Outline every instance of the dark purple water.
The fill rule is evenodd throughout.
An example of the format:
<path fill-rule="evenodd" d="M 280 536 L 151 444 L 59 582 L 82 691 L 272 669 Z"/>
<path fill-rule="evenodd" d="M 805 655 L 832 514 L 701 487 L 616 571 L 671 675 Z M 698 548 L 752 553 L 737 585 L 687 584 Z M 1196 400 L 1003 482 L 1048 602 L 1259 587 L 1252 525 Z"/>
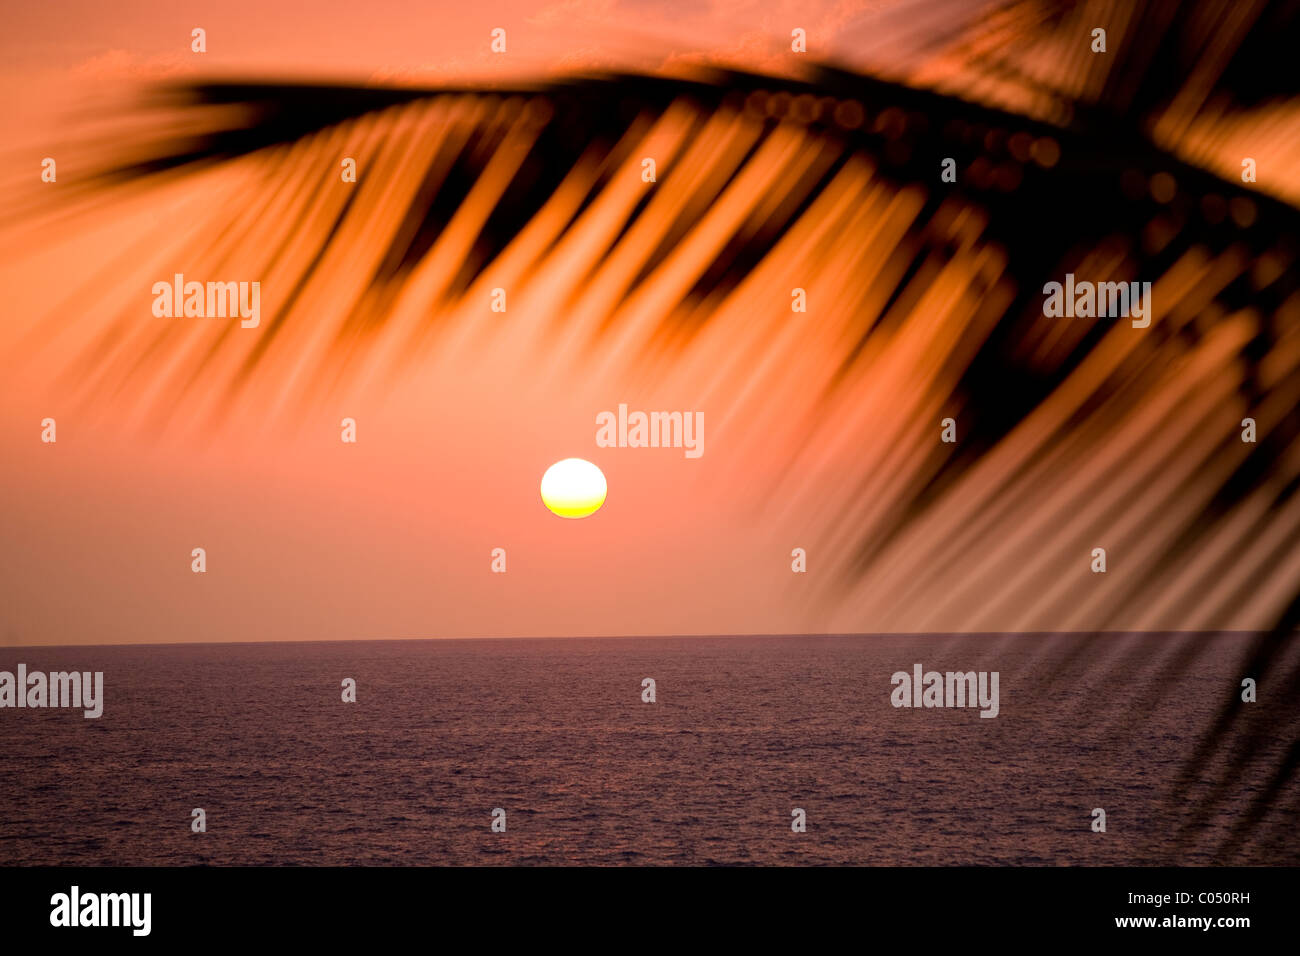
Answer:
<path fill-rule="evenodd" d="M 1262 750 L 1214 803 L 1205 802 L 1237 742 L 1204 761 L 1180 793 L 1176 780 L 1218 707 L 1237 692 L 1245 636 L 1153 636 L 815 637 L 512 640 L 0 649 L 0 670 L 103 670 L 106 702 L 102 719 L 86 720 L 79 710 L 0 709 L 0 864 L 558 864 L 680 863 L 901 864 L 1300 863 L 1295 797 L 1267 800 L 1258 821 L 1233 834 L 1291 740 L 1296 705 L 1263 700 L 1242 710 Z M 976 709 L 894 709 L 889 675 L 917 663 L 935 669 L 1000 671 L 1000 716 L 981 720 Z M 340 680 L 357 679 L 358 703 L 342 704 Z M 1207 814 L 1180 843 L 1178 829 L 1198 807 Z M 208 832 L 191 833 L 191 809 L 206 809 Z M 641 680 L 657 680 L 657 703 L 641 703 Z M 1093 807 L 1107 810 L 1107 833 L 1091 832 Z M 807 833 L 791 832 L 791 809 L 807 812 Z M 491 833 L 491 813 L 506 809 L 507 832 Z M 1192 664 L 1171 678 L 1165 668 L 1190 656 Z"/>

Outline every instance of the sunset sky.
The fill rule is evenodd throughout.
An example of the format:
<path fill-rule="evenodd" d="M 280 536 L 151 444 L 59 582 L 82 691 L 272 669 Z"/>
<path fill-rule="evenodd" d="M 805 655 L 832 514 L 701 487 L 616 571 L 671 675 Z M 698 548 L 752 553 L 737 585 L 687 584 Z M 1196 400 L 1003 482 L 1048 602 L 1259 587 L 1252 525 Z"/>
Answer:
<path fill-rule="evenodd" d="M 803 27 L 819 57 L 865 70 L 918 70 L 934 44 L 973 19 L 975 4 L 910 2 L 483 2 L 440 9 L 401 0 L 329 4 L 234 0 L 224 3 L 53 3 L 14 7 L 0 36 L 0 119 L 4 126 L 0 284 L 7 296 L 0 338 L 0 644 L 37 644 L 1032 628 L 1053 620 L 1077 628 L 1185 624 L 1185 608 L 1152 606 L 1114 618 L 1105 589 L 1123 585 L 1087 574 L 1092 528 L 1048 556 L 1017 515 L 1004 513 L 963 550 L 970 569 L 960 593 L 922 575 L 1001 480 L 993 463 L 850 589 L 839 576 L 859 557 L 846 532 L 886 527 L 902 494 L 925 480 L 944 415 L 945 356 L 958 363 L 1008 292 L 1002 256 L 968 215 L 935 221 L 961 247 L 883 342 L 875 341 L 849 376 L 837 375 L 864 309 L 883 306 L 896 242 L 918 213 L 918 191 L 880 183 L 866 162 L 850 161 L 808 220 L 791 230 L 778 262 L 758 268 L 727 298 L 686 307 L 674 300 L 752 204 L 780 194 L 839 148 L 781 133 L 758 153 L 737 196 L 696 210 L 700 224 L 634 295 L 619 298 L 699 183 L 664 178 L 662 208 L 613 255 L 600 255 L 641 193 L 639 158 L 649 152 L 707 179 L 746 154 L 753 124 L 717 120 L 705 141 L 692 141 L 686 107 L 649 123 L 600 207 L 557 248 L 529 233 L 459 299 L 434 295 L 450 266 L 434 255 L 376 297 L 364 287 L 384 217 L 418 187 L 422 145 L 461 121 L 454 105 L 403 108 L 385 139 L 360 120 L 297 150 L 257 154 L 139 190 L 126 183 L 64 205 L 47 198 L 144 134 L 128 98 L 139 83 L 199 76 L 246 76 L 404 84 L 523 82 L 599 68 L 678 72 L 706 62 L 791 74 L 790 29 Z M 374 226 L 355 221 L 301 297 L 288 295 L 293 255 L 278 286 L 267 249 L 280 228 L 324 235 L 320 221 L 267 213 L 344 154 L 387 172 L 392 192 L 358 192 Z M 197 280 L 261 280 L 263 327 L 249 331 L 226 319 L 159 320 L 150 313 L 151 285 L 180 271 Z M 1230 321 L 1186 362 L 1187 377 L 1153 376 L 1150 394 L 1115 429 L 1141 448 L 1162 400 L 1219 395 L 1226 429 L 1242 417 L 1232 382 L 1209 369 L 1245 333 Z M 596 416 L 623 403 L 634 409 L 703 412 L 705 453 L 596 446 Z M 609 482 L 605 507 L 582 521 L 556 518 L 537 494 L 543 471 L 568 456 L 596 462 Z M 1115 518 L 1105 545 L 1136 553 L 1183 517 L 1159 514 L 1148 526 Z M 1107 441 L 1095 434 L 1081 441 L 1078 474 L 1114 489 L 1125 464 L 1105 461 Z M 1265 578 L 1256 604 L 1193 623 L 1256 627 L 1284 595 Z M 281 306 L 294 311 L 249 377 L 237 370 Z M 415 334 L 363 346 L 346 338 L 358 316 Z M 1065 421 L 1088 382 L 1073 382 L 1039 423 Z M 714 316 L 699 337 L 665 338 L 662 327 L 692 322 L 694 308 Z M 1032 427 L 1011 437 L 1003 458 L 1008 470 L 1038 441 Z M 504 317 L 487 311 L 487 291 L 505 282 L 512 299 Z M 815 310 L 791 314 L 791 287 L 806 287 Z M 59 159 L 59 184 L 38 181 L 43 156 Z M 505 118 L 501 135 L 526 145 L 531 129 Z M 508 56 L 489 53 L 490 30 L 508 30 Z M 190 29 L 207 29 L 208 54 L 190 53 Z M 343 417 L 357 419 L 358 444 L 339 441 Z M 507 549 L 508 573 L 490 573 L 491 550 Z M 791 573 L 794 547 L 808 549 L 808 574 Z M 43 418 L 57 419 L 58 443 L 40 442 Z M 207 549 L 208 572 L 191 573 L 194 547 Z M 981 567 L 1007 591 L 974 586 Z M 1041 486 L 1027 478 L 1021 501 L 1032 502 Z M 494 105 L 473 121 L 497 123 Z"/>

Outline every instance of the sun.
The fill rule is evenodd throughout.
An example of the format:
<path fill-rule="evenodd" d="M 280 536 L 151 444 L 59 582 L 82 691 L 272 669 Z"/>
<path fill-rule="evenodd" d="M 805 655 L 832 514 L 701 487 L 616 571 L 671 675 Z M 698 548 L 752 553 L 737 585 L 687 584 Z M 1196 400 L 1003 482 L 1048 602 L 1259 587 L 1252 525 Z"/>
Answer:
<path fill-rule="evenodd" d="M 550 466 L 543 475 L 540 487 L 541 498 L 549 510 L 560 517 L 569 518 L 584 518 L 600 509 L 606 499 L 607 485 L 604 475 L 594 463 L 578 458 L 567 458 Z"/>

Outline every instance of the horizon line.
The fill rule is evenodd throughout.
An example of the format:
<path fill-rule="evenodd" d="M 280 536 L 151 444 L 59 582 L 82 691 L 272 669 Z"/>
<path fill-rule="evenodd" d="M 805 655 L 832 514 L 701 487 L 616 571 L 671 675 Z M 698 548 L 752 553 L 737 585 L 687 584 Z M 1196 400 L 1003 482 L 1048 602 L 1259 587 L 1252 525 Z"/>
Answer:
<path fill-rule="evenodd" d="M 1270 633 L 1271 629 L 1222 629 L 1156 629 L 1152 630 L 1112 629 L 1003 631 L 902 631 L 786 632 L 647 634 L 572 635 L 456 635 L 436 637 L 393 637 L 253 640 L 235 641 L 154 641 L 54 644 L 0 644 L 0 650 L 156 647 L 214 647 L 307 644 L 341 644 L 404 643 L 457 641 L 637 640 L 784 638 L 794 637 L 811 638 L 960 637 L 1048 637 L 1093 635 L 1099 637 L 1140 636 L 1190 637 L 1199 636 L 1255 636 Z M 1300 638 L 1300 627 L 1291 634 Z"/>

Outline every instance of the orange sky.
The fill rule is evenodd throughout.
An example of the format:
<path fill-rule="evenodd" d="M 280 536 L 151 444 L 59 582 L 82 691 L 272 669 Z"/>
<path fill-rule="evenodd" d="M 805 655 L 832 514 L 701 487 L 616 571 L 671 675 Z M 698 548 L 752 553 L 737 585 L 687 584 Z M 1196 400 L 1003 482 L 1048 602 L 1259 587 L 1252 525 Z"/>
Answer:
<path fill-rule="evenodd" d="M 336 5 L 235 0 L 227 3 L 40 4 L 10 10 L 0 43 L 5 159 L 0 195 L 22 211 L 0 228 L 0 285 L 7 297 L 0 337 L 0 644 L 292 640 L 458 636 L 742 633 L 1027 627 L 1064 619 L 1058 605 L 1007 605 L 990 617 L 979 592 L 949 604 L 924 591 L 900 608 L 889 597 L 915 585 L 929 555 L 972 519 L 954 503 L 939 528 L 900 542 L 849 601 L 829 572 L 852 563 L 853 534 L 885 523 L 900 490 L 924 478 L 942 414 L 933 386 L 939 358 L 966 348 L 955 331 L 975 324 L 1000 294 L 1001 260 L 966 216 L 950 224 L 962 247 L 886 342 L 877 339 L 847 383 L 833 377 L 865 309 L 883 303 L 896 238 L 918 212 L 917 192 L 880 184 L 864 163 L 850 163 L 778 258 L 715 309 L 708 334 L 675 352 L 647 331 L 678 315 L 667 290 L 687 286 L 748 201 L 780 192 L 831 153 L 792 134 L 772 137 L 748 169 L 733 204 L 716 203 L 643 292 L 617 307 L 619 334 L 585 347 L 656 237 L 634 235 L 589 283 L 565 272 L 582 255 L 553 256 L 545 237 L 523 238 L 515 254 L 540 269 L 498 262 L 461 304 L 436 300 L 437 264 L 402 291 L 411 328 L 434 316 L 441 337 L 356 377 L 346 349 L 336 349 L 329 306 L 354 294 L 371 241 L 363 231 L 343 237 L 340 257 L 301 300 L 292 333 L 279 339 L 250 385 L 233 395 L 218 378 L 234 360 L 186 379 L 191 360 L 221 335 L 220 319 L 161 325 L 149 313 L 151 283 L 182 270 L 194 278 L 259 278 L 221 263 L 252 262 L 281 219 L 258 217 L 304 176 L 335 165 L 337 148 L 366 149 L 362 125 L 298 154 L 248 157 L 189 180 L 67 211 L 45 199 L 87 165 L 65 113 L 132 81 L 193 74 L 273 74 L 403 82 L 525 76 L 624 64 L 654 69 L 710 59 L 782 71 L 792 26 L 808 28 L 812 49 L 862 65 L 887 63 L 928 27 L 896 31 L 915 3 L 659 3 L 598 0 L 446 6 L 390 0 Z M 744 156 L 753 123 L 724 118 L 692 142 L 686 113 L 669 112 L 634 145 L 627 178 L 569 241 L 602 247 L 641 192 L 636 163 L 642 149 L 700 171 Z M 703 411 L 706 454 L 693 460 L 674 449 L 598 449 L 594 416 L 623 402 L 640 409 Z M 547 465 L 573 455 L 597 462 L 609 481 L 608 502 L 593 518 L 566 522 L 542 507 L 537 486 Z M 1075 600 L 1067 575 L 1083 569 L 1079 588 L 1099 586 L 1072 557 L 1043 560 L 1028 540 L 997 552 L 1008 567 L 1031 569 L 1017 585 L 1042 595 L 1035 573 L 1065 585 L 1064 603 L 1104 619 L 1105 597 Z M 664 228 L 690 188 L 670 177 L 641 229 Z M 235 208 L 254 223 L 247 242 L 218 254 L 210 239 Z M 498 320 L 473 311 L 498 281 L 511 285 L 511 312 Z M 788 310 L 790 286 L 806 286 L 817 309 L 801 318 Z M 443 106 L 402 114 L 415 130 L 435 129 Z M 283 301 L 285 284 L 264 276 L 264 317 Z M 40 157 L 59 156 L 60 186 L 38 182 Z M 1253 626 L 1269 609 L 1262 603 L 1214 626 Z M 328 387 L 308 373 L 337 359 L 348 372 Z M 1119 526 L 1114 539 L 1136 549 L 1153 528 Z M 492 27 L 508 29 L 508 57 L 487 52 Z M 83 114 L 111 135 L 126 113 Z M 208 30 L 208 55 L 189 53 L 191 27 Z M 807 547 L 809 574 L 791 574 L 791 548 Z M 358 445 L 338 441 L 343 416 L 358 420 Z M 58 444 L 40 443 L 40 421 L 58 419 Z M 190 572 L 193 547 L 208 549 L 208 573 Z M 230 354 L 266 331 L 234 329 Z M 507 548 L 507 574 L 489 572 L 494 547 Z M 962 5 L 928 4 L 950 26 Z M 968 502 L 997 479 L 973 474 Z M 991 280 L 987 294 L 968 289 L 974 273 Z M 895 24 L 890 46 L 875 41 L 883 23 Z M 866 486 L 859 483 L 864 462 L 877 467 Z M 394 172 L 398 189 L 419 179 Z"/>
<path fill-rule="evenodd" d="M 62 299 L 135 228 L 143 234 L 158 222 L 158 199 L 143 208 L 78 219 L 73 236 L 64 228 L 8 230 L 3 237 L 16 290 L 4 339 L 6 365 L 16 373 L 3 388 L 5 616 L 0 641 L 24 643 L 301 639 L 407 636 L 775 631 L 815 626 L 815 613 L 769 600 L 792 587 L 787 545 L 735 491 L 700 492 L 726 447 L 689 462 L 677 451 L 595 449 L 593 412 L 636 398 L 633 388 L 608 392 L 599 403 L 518 403 L 506 382 L 474 373 L 448 386 L 435 415 L 393 402 L 372 413 L 363 401 L 325 409 L 292 440 L 283 434 L 159 441 L 101 403 L 92 429 L 58 377 L 76 333 L 32 353 L 29 334 L 42 341 L 41 308 Z M 778 68 L 793 25 L 807 29 L 824 52 L 845 28 L 869 19 L 881 3 L 660 3 L 601 0 L 433 5 L 405 0 L 326 4 L 235 0 L 218 4 L 155 1 L 126 3 L 50 3 L 9 11 L 0 44 L 11 183 L 67 134 L 66 117 L 127 83 L 197 74 L 313 76 L 402 82 L 540 75 L 616 65 L 646 68 L 713 58 Z M 596 460 L 610 480 L 610 501 L 592 520 L 560 521 L 541 507 L 536 486 L 546 465 L 571 454 Z M 31 425 L 49 413 L 60 420 L 57 447 L 33 443 Z M 354 449 L 338 442 L 337 420 L 345 413 L 359 418 L 361 440 Z M 202 545 L 211 557 L 207 575 L 190 573 L 190 548 Z M 508 574 L 488 574 L 490 549 L 508 548 Z M 509 55 L 489 54 L 489 31 L 507 28 Z M 208 54 L 190 53 L 190 29 L 207 29 Z M 704 406 L 709 440 L 722 409 Z M 77 171 L 77 156 L 61 152 L 64 170 Z"/>

